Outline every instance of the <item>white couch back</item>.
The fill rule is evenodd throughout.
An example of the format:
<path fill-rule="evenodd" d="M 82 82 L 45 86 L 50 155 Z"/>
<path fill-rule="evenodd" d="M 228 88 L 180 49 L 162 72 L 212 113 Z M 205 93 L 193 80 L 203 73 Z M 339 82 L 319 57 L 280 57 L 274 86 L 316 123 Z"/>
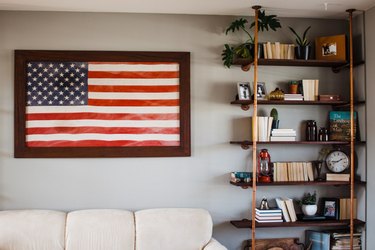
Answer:
<path fill-rule="evenodd" d="M 55 211 L 39 210 L 24 210 L 0 211 L 0 250 L 7 250 L 133 250 L 195 250 L 202 249 L 210 242 L 212 234 L 212 220 L 208 212 L 202 209 L 172 208 L 152 209 L 139 211 L 135 213 L 123 210 L 106 209 L 94 210 L 83 210 L 67 213 Z"/>

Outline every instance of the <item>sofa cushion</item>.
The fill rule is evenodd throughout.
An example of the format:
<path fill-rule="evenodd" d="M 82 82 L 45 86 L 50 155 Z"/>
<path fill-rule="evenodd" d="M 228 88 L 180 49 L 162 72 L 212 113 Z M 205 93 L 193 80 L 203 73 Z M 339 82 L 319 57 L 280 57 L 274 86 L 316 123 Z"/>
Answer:
<path fill-rule="evenodd" d="M 135 213 L 136 233 L 136 249 L 139 250 L 193 250 L 202 249 L 210 241 L 212 234 L 212 221 L 211 217 L 207 211 L 202 209 L 176 208 L 166 208 L 162 209 L 154 209 L 142 210 Z"/>
<path fill-rule="evenodd" d="M 82 210 L 69 213 L 67 217 L 66 238 L 66 250 L 134 250 L 135 229 L 134 226 L 134 214 L 131 212 L 123 210 L 105 209 L 97 209 L 95 210 Z"/>
<path fill-rule="evenodd" d="M 57 211 L 39 210 L 11 210 L 7 211 L 0 211 L 0 250 L 64 250 L 64 238 L 66 217 L 66 213 Z"/>

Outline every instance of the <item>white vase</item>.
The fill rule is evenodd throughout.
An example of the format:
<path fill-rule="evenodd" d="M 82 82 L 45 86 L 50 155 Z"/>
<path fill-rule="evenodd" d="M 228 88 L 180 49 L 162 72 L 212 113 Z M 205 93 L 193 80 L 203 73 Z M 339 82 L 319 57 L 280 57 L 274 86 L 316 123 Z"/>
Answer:
<path fill-rule="evenodd" d="M 307 216 L 312 216 L 316 214 L 317 210 L 317 205 L 302 205 L 302 212 Z"/>

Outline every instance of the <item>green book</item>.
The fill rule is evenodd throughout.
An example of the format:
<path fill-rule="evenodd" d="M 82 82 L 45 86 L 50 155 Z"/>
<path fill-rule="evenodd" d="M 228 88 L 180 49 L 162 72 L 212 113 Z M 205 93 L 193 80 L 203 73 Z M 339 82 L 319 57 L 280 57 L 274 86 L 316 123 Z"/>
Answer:
<path fill-rule="evenodd" d="M 329 137 L 331 141 L 350 141 L 350 112 L 348 111 L 330 111 L 329 113 L 330 129 L 330 133 Z M 357 112 L 354 112 L 354 139 L 356 139 L 357 121 Z"/>

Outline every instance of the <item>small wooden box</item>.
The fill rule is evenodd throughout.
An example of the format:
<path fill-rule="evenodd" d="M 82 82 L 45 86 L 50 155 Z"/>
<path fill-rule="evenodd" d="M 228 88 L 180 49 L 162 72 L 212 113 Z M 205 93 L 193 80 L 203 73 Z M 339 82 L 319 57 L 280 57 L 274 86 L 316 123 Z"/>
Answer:
<path fill-rule="evenodd" d="M 320 101 L 339 101 L 341 100 L 340 95 L 331 95 L 328 94 L 324 95 L 319 95 L 318 97 Z"/>

